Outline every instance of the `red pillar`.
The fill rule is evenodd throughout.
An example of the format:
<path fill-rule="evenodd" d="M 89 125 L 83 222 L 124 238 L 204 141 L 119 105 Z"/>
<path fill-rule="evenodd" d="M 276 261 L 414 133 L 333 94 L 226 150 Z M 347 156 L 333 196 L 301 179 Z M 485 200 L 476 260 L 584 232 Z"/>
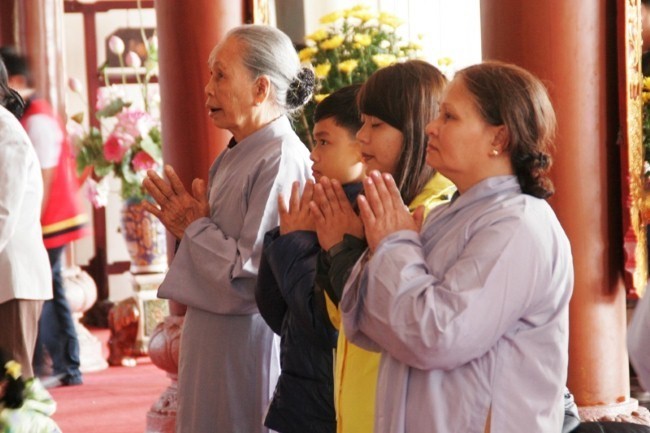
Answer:
<path fill-rule="evenodd" d="M 9 45 L 15 45 L 15 34 L 14 16 L 15 0 L 0 0 L 0 46 Z"/>
<path fill-rule="evenodd" d="M 50 102 L 55 111 L 63 118 L 65 118 L 65 110 L 63 92 L 65 81 L 63 70 L 63 0 L 16 0 L 14 7 L 17 38 L 15 42 L 21 52 L 27 56 L 30 62 L 31 70 L 38 93 Z"/>
<path fill-rule="evenodd" d="M 172 165 L 187 188 L 191 188 L 191 181 L 196 177 L 207 179 L 208 170 L 213 160 L 227 144 L 231 134 L 215 127 L 208 118 L 205 106 L 204 88 L 209 78 L 207 59 L 212 49 L 231 28 L 243 23 L 243 8 L 240 3 L 226 0 L 195 0 L 184 2 L 172 0 L 160 0 L 155 3 L 159 44 L 159 56 L 163 153 L 165 163 Z M 171 260 L 174 250 L 171 239 L 168 250 Z"/>
<path fill-rule="evenodd" d="M 204 88 L 209 78 L 208 57 L 212 49 L 223 37 L 228 30 L 243 23 L 243 9 L 240 3 L 226 0 L 196 0 L 181 2 L 173 0 L 160 0 L 155 3 L 159 44 L 160 89 L 161 93 L 163 146 L 164 158 L 167 163 L 172 165 L 188 188 L 195 177 L 207 178 L 208 169 L 214 159 L 226 145 L 231 135 L 227 131 L 219 130 L 211 123 L 204 105 L 205 99 Z"/>
<path fill-rule="evenodd" d="M 496 59 L 518 64 L 540 77 L 548 87 L 558 118 L 558 130 L 552 175 L 557 191 L 550 201 L 570 239 L 574 259 L 575 275 L 574 292 L 570 307 L 570 334 L 568 386 L 574 394 L 583 416 L 630 412 L 636 402 L 630 399 L 628 362 L 626 346 L 626 312 L 625 293 L 622 282 L 622 245 L 619 150 L 616 144 L 618 121 L 616 34 L 616 1 L 600 0 L 589 2 L 558 0 L 531 2 L 516 0 L 481 0 L 483 59 Z"/>
<path fill-rule="evenodd" d="M 209 78 L 208 59 L 211 50 L 223 37 L 228 30 L 243 23 L 244 11 L 243 3 L 230 0 L 157 0 L 155 3 L 159 44 L 159 78 L 161 97 L 161 115 L 163 142 L 163 154 L 165 163 L 173 166 L 186 187 L 190 190 L 192 180 L 197 177 L 207 179 L 209 167 L 215 158 L 225 147 L 231 136 L 227 131 L 217 129 L 208 118 L 205 102 L 204 88 Z M 167 371 L 173 382 L 147 415 L 147 432 L 174 432 L 176 401 L 176 377 L 178 365 L 178 343 L 185 307 L 170 301 L 171 314 L 154 332 L 150 340 L 149 353 L 155 364 Z M 170 247 L 168 251 L 173 255 L 174 248 Z"/>

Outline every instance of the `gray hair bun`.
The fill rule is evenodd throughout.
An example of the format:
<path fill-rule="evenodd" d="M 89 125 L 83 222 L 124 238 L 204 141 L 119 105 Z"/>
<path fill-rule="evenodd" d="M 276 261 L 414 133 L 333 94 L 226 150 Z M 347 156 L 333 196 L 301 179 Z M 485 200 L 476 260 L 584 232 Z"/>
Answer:
<path fill-rule="evenodd" d="M 303 67 L 298 74 L 292 81 L 286 95 L 286 101 L 287 105 L 290 110 L 296 109 L 304 105 L 309 100 L 313 93 L 315 86 L 315 74 L 310 68 Z"/>

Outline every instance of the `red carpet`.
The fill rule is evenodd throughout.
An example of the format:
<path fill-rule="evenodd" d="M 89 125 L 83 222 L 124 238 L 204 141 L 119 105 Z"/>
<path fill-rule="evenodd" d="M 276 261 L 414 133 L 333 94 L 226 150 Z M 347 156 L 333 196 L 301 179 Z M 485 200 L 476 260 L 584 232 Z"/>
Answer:
<path fill-rule="evenodd" d="M 150 407 L 170 382 L 163 371 L 157 368 L 148 357 L 140 357 L 136 367 L 110 367 L 102 371 L 83 374 L 84 385 L 49 389 L 57 403 L 57 410 L 53 417 L 64 433 L 145 433 L 146 415 Z M 109 333 L 98 335 L 93 331 L 103 342 Z"/>

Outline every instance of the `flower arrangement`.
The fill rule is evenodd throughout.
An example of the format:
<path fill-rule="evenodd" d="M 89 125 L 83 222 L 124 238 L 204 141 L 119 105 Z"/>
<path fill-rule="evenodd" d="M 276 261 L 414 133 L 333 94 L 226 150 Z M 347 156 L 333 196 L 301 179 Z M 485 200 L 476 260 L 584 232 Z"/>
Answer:
<path fill-rule="evenodd" d="M 358 5 L 351 8 L 333 12 L 320 18 L 320 23 L 324 26 L 306 37 L 306 47 L 299 51 L 300 60 L 313 66 L 317 80 L 317 87 L 313 99 L 305 108 L 302 118 L 302 124 L 297 128 L 311 146 L 312 115 L 315 105 L 332 92 L 347 85 L 364 82 L 372 73 L 381 68 L 400 61 L 421 57 L 423 48 L 419 42 L 406 42 L 398 35 L 397 30 L 404 22 L 399 18 L 386 12 L 378 13 L 368 6 Z"/>
<path fill-rule="evenodd" d="M 96 118 L 100 121 L 100 129 L 92 126 L 87 131 L 82 125 L 83 113 L 72 116 L 68 128 L 73 144 L 79 174 L 92 168 L 94 179 L 88 179 L 90 190 L 89 197 L 96 207 L 104 205 L 106 201 L 101 192 L 108 190 L 105 184 L 106 176 L 110 174 L 121 180 L 121 198 L 140 201 L 147 196 L 140 184 L 149 169 L 162 169 L 162 146 L 158 97 L 150 85 L 151 79 L 158 74 L 157 57 L 157 40 L 155 36 L 146 41 L 143 33 L 143 39 L 146 52 L 146 60 L 143 65 L 140 56 L 131 50 L 124 55 L 125 47 L 124 43 L 118 36 L 112 36 L 109 40 L 109 47 L 120 59 L 122 82 L 126 84 L 126 72 L 130 67 L 135 74 L 140 92 L 137 98 L 127 97 L 123 87 L 109 84 L 106 68 L 103 69 L 106 86 L 98 90 Z M 79 80 L 69 79 L 69 86 L 72 91 L 83 97 Z"/>
<path fill-rule="evenodd" d="M 22 376 L 22 368 L 21 364 L 14 360 L 9 360 L 4 366 L 7 375 L 16 380 Z"/>

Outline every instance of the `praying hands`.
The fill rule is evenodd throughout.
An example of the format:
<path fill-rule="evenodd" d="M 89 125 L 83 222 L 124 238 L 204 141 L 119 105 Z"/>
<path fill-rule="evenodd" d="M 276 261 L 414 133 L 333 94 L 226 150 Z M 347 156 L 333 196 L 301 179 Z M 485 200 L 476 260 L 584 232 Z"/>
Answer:
<path fill-rule="evenodd" d="M 362 239 L 364 237 L 363 232 L 363 226 L 361 220 L 352 207 L 339 181 L 323 176 L 318 183 L 314 187 L 313 200 L 310 204 L 310 208 L 316 225 L 316 230 L 320 246 L 326 251 L 342 241 L 345 233 Z"/>
<path fill-rule="evenodd" d="M 288 209 L 283 196 L 279 193 L 278 200 L 278 210 L 280 222 L 280 234 L 284 235 L 291 232 L 300 230 L 311 231 L 315 230 L 312 216 L 310 212 L 309 204 L 312 199 L 314 186 L 314 182 L 309 180 L 305 183 L 305 187 L 301 197 L 299 190 L 300 186 L 299 182 L 293 182 L 291 194 Z"/>
<path fill-rule="evenodd" d="M 419 233 L 424 217 L 424 206 L 418 207 L 412 216 L 403 202 L 398 188 L 391 174 L 382 174 L 374 170 L 364 181 L 364 195 L 358 196 L 358 203 L 369 248 L 374 251 L 382 240 L 391 233 L 401 230 L 413 230 Z"/>
<path fill-rule="evenodd" d="M 210 212 L 205 182 L 197 178 L 192 183 L 192 194 L 190 195 L 184 187 L 181 181 L 171 166 L 166 165 L 164 171 L 169 182 L 165 181 L 154 170 L 149 170 L 142 184 L 144 188 L 153 198 L 158 206 L 148 201 L 142 201 L 145 209 L 157 217 L 170 232 L 179 240 L 183 237 L 185 230 L 191 223 L 200 218 L 209 216 Z"/>

